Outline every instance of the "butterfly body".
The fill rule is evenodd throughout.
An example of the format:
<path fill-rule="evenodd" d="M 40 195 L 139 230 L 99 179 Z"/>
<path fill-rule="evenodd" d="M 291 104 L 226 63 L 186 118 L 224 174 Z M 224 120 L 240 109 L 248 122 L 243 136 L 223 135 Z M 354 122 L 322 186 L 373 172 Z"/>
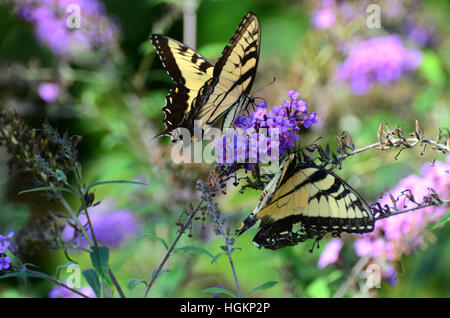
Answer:
<path fill-rule="evenodd" d="M 151 34 L 151 40 L 161 60 L 169 75 L 177 84 L 166 97 L 166 105 L 163 109 L 165 116 L 164 122 L 166 129 L 158 135 L 170 135 L 178 128 L 186 128 L 193 136 L 195 121 L 201 121 L 201 128 L 215 125 L 219 125 L 223 132 L 232 126 L 233 122 L 241 112 L 245 110 L 252 99 L 249 95 L 255 75 L 259 57 L 260 39 L 260 28 L 258 18 L 250 12 L 245 15 L 228 45 L 224 49 L 221 56 L 215 66 L 197 52 L 182 43 L 159 34 Z"/>

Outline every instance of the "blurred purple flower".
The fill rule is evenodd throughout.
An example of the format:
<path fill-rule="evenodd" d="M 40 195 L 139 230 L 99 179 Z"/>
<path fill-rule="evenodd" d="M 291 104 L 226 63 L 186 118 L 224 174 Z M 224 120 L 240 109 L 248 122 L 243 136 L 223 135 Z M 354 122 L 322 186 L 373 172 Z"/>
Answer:
<path fill-rule="evenodd" d="M 46 82 L 39 85 L 38 91 L 39 95 L 44 101 L 48 103 L 52 103 L 56 101 L 58 97 L 59 93 L 59 86 L 54 83 Z"/>
<path fill-rule="evenodd" d="M 422 56 L 420 51 L 407 50 L 403 45 L 400 38 L 395 35 L 375 38 L 360 43 L 351 49 L 347 58 L 339 67 L 337 74 L 339 80 L 349 83 L 354 94 L 365 94 L 371 90 L 374 84 L 379 83 L 385 84 L 394 82 L 403 75 L 419 66 L 422 61 Z"/>
<path fill-rule="evenodd" d="M 114 248 L 120 246 L 129 239 L 137 235 L 138 231 L 138 222 L 133 212 L 125 210 L 116 210 L 107 202 L 88 209 L 90 218 L 94 231 L 96 239 L 106 246 Z M 72 226 L 66 226 L 63 231 L 62 235 L 63 239 L 67 241 L 74 238 L 74 230 Z M 87 218 L 84 214 L 79 217 L 80 221 L 83 225 L 87 225 Z M 84 245 L 88 242 L 83 238 L 82 240 L 78 240 L 78 244 Z"/>
<path fill-rule="evenodd" d="M 10 250 L 11 252 L 15 252 L 15 248 L 13 244 L 12 243 L 12 238 L 14 234 L 14 230 L 12 230 L 5 236 L 0 234 L 0 271 L 5 270 L 9 268 L 11 264 L 11 259 L 10 257 L 6 255 L 7 250 Z"/>
<path fill-rule="evenodd" d="M 313 13 L 313 17 L 312 22 L 315 27 L 319 29 L 326 29 L 331 27 L 335 23 L 336 19 L 336 5 L 334 0 L 323 0 L 320 5 Z"/>
<path fill-rule="evenodd" d="M 355 241 L 354 246 L 357 255 L 361 257 L 367 255 L 379 262 L 388 264 L 385 268 L 394 268 L 393 264 L 403 256 L 412 253 L 416 251 L 418 247 L 423 246 L 426 242 L 424 235 L 429 224 L 435 224 L 447 212 L 448 208 L 442 207 L 430 207 L 413 211 L 377 221 L 375 229 L 372 233 L 368 233 Z M 415 206 L 406 196 L 401 193 L 407 190 L 411 191 L 416 201 L 421 203 L 422 197 L 429 195 L 429 188 L 433 188 L 439 195 L 442 199 L 447 200 L 450 196 L 450 155 L 447 155 L 446 162 L 435 161 L 434 167 L 427 163 L 422 167 L 421 176 L 413 175 L 409 175 L 399 182 L 399 184 L 389 191 L 394 198 L 401 198 L 396 204 L 399 209 L 404 209 Z M 393 206 L 388 192 L 378 201 L 382 206 L 386 205 Z M 394 284 L 396 280 L 394 273 L 384 273 L 384 276 Z"/>
<path fill-rule="evenodd" d="M 108 44 L 117 35 L 117 28 L 105 15 L 105 9 L 103 3 L 97 0 L 17 0 L 15 10 L 17 15 L 24 20 L 34 24 L 36 37 L 50 48 L 55 55 L 72 55 L 104 45 Z M 80 27 L 69 27 L 67 20 L 75 12 L 68 10 L 70 5 L 77 5 L 80 9 Z"/>
<path fill-rule="evenodd" d="M 58 285 L 58 286 L 53 287 L 48 294 L 49 299 L 50 298 L 82 298 L 82 296 L 77 294 L 66 288 Z M 91 298 L 92 298 L 96 297 L 93 291 L 90 287 L 85 287 L 78 289 L 78 291 Z"/>
<path fill-rule="evenodd" d="M 340 251 L 343 245 L 343 244 L 340 239 L 336 238 L 334 238 L 328 243 L 321 254 L 321 255 L 318 262 L 318 267 L 320 268 L 324 268 L 324 267 L 337 261 L 339 257 Z"/>

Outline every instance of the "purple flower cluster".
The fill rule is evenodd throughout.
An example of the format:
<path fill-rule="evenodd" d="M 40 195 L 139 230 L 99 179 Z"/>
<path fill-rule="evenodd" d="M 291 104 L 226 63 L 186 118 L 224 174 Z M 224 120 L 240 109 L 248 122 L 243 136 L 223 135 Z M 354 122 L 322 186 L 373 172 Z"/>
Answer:
<path fill-rule="evenodd" d="M 7 250 L 14 251 L 13 243 L 12 242 L 12 238 L 14 234 L 14 230 L 11 230 L 8 235 L 4 236 L 5 235 L 0 235 L 0 272 L 8 269 L 11 265 L 11 258 L 7 255 L 6 254 Z"/>
<path fill-rule="evenodd" d="M 368 255 L 375 263 L 380 265 L 382 278 L 392 284 L 396 284 L 396 272 L 394 264 L 403 256 L 414 252 L 420 247 L 426 245 L 425 235 L 427 225 L 434 224 L 444 216 L 448 209 L 444 207 L 429 207 L 424 209 L 409 212 L 377 221 L 374 232 L 365 234 L 355 241 L 354 246 L 356 253 L 359 257 Z M 427 164 L 423 166 L 421 176 L 410 175 L 400 181 L 398 185 L 383 196 L 379 201 L 382 206 L 387 205 L 392 206 L 391 194 L 394 198 L 401 198 L 396 205 L 400 209 L 417 206 L 404 195 L 406 189 L 412 192 L 416 201 L 420 203 L 422 198 L 429 195 L 429 188 L 433 188 L 443 200 L 447 200 L 450 196 L 450 155 L 448 155 L 445 162 L 435 162 L 434 166 Z M 322 253 L 318 265 L 321 268 L 338 260 L 341 245 L 339 239 L 333 239 L 326 247 Z"/>
<path fill-rule="evenodd" d="M 82 298 L 82 296 L 77 294 L 66 288 L 58 285 L 58 286 L 53 287 L 48 294 L 49 299 L 50 298 Z M 78 291 L 91 298 L 92 298 L 96 297 L 93 291 L 90 287 L 83 287 L 78 290 Z"/>
<path fill-rule="evenodd" d="M 138 222 L 133 212 L 125 210 L 115 210 L 111 203 L 107 202 L 104 202 L 98 206 L 90 207 L 88 210 L 95 236 L 98 241 L 107 246 L 115 248 L 120 246 L 129 239 L 137 235 L 138 231 Z M 63 240 L 67 241 L 73 239 L 75 232 L 72 226 L 66 226 L 64 229 L 62 234 Z M 79 218 L 80 222 L 88 229 L 86 215 L 82 214 Z M 80 245 L 86 245 L 87 242 L 85 238 L 75 240 Z"/>
<path fill-rule="evenodd" d="M 97 0 L 19 0 L 16 4 L 16 12 L 19 17 L 34 24 L 36 37 L 50 48 L 55 55 L 75 55 L 93 48 L 102 46 L 110 42 L 117 35 L 117 28 L 105 15 L 105 10 L 103 4 Z M 76 10 L 72 10 L 76 5 L 79 9 L 79 25 L 74 17 L 78 14 Z"/>
<path fill-rule="evenodd" d="M 351 49 L 347 58 L 339 67 L 337 74 L 339 80 L 349 83 L 354 94 L 360 95 L 368 93 L 376 83 L 386 84 L 394 82 L 406 73 L 416 68 L 421 64 L 422 56 L 420 51 L 409 50 L 404 47 L 400 38 L 394 34 L 389 36 L 374 38 L 358 44 Z"/>
<path fill-rule="evenodd" d="M 307 103 L 299 99 L 300 94 L 291 89 L 288 93 L 289 99 L 284 99 L 283 105 L 276 105 L 269 111 L 265 102 L 259 103 L 255 111 L 249 116 L 241 115 L 235 120 L 234 125 L 239 129 L 228 132 L 225 137 L 216 144 L 216 150 L 218 157 L 218 163 L 230 165 L 236 162 L 252 162 L 256 163 L 263 162 L 267 157 L 271 156 L 275 146 L 279 146 L 278 155 L 280 156 L 286 153 L 288 149 L 295 146 L 295 142 L 299 140 L 298 132 L 303 124 L 304 128 L 309 128 L 313 123 L 317 123 L 316 113 L 313 112 L 308 115 Z M 233 155 L 232 161 L 227 157 L 227 153 Z M 262 133 L 265 128 L 267 134 Z"/>

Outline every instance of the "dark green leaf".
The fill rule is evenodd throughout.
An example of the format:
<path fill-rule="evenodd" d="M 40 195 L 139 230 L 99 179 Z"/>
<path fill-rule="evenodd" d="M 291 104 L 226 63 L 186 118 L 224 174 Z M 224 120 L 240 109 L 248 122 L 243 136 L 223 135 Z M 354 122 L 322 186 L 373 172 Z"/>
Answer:
<path fill-rule="evenodd" d="M 107 247 L 103 246 L 92 246 L 91 248 L 92 252 L 90 254 L 92 264 L 94 268 L 103 280 L 109 284 L 109 285 L 113 285 L 109 275 L 109 250 Z"/>
<path fill-rule="evenodd" d="M 24 190 L 19 192 L 19 196 L 20 195 L 27 193 L 41 191 L 50 191 L 48 190 L 63 191 L 73 193 L 74 193 L 71 189 L 62 187 L 53 187 L 47 186 L 49 187 L 40 187 Z"/>
<path fill-rule="evenodd" d="M 142 284 L 146 285 L 148 284 L 145 280 L 141 279 L 133 278 L 128 281 L 127 286 L 128 290 L 131 292 L 137 285 L 142 283 Z"/>
<path fill-rule="evenodd" d="M 259 290 L 262 290 L 267 289 L 272 287 L 278 283 L 277 281 L 269 281 L 265 283 L 256 287 L 250 291 L 247 295 L 247 297 L 251 294 Z"/>
<path fill-rule="evenodd" d="M 100 280 L 97 273 L 94 269 L 86 269 L 88 270 L 84 270 L 82 273 L 87 282 L 94 292 L 97 298 L 100 298 L 101 296 L 101 287 Z"/>
<path fill-rule="evenodd" d="M 450 210 L 448 210 L 446 214 L 433 226 L 432 230 L 434 230 L 439 227 L 450 221 Z"/>
<path fill-rule="evenodd" d="M 135 184 L 144 185 L 148 185 L 148 184 L 141 182 L 135 181 L 117 180 L 113 180 L 111 181 L 107 181 L 97 182 L 89 186 L 88 186 L 86 190 L 90 190 L 89 189 L 99 185 L 109 184 L 116 183 L 120 183 Z"/>
<path fill-rule="evenodd" d="M 224 253 L 220 253 L 216 255 L 212 258 L 211 263 L 211 264 L 216 263 L 217 263 L 217 259 L 222 256 L 226 254 Z"/>
<path fill-rule="evenodd" d="M 158 277 L 157 275 L 156 279 L 160 277 L 161 275 L 167 271 L 167 270 L 164 269 L 162 270 L 158 273 Z M 156 269 L 152 271 L 151 279 L 152 281 L 154 276 L 155 276 L 157 269 Z"/>

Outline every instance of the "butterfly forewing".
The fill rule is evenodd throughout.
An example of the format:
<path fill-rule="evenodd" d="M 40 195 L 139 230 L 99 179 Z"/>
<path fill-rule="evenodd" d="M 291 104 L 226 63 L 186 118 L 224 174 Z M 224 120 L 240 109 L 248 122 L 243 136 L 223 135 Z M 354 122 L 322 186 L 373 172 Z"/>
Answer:
<path fill-rule="evenodd" d="M 198 94 L 198 92 L 205 82 L 213 76 L 213 65 L 201 55 L 185 45 L 164 35 L 152 34 L 151 37 L 152 42 L 161 60 L 169 75 L 177 84 L 166 97 L 166 105 L 163 109 L 166 116 L 164 122 L 166 129 L 162 134 L 170 134 L 171 131 L 180 125 L 187 116 L 191 109 L 192 102 Z"/>
<path fill-rule="evenodd" d="M 204 123 L 211 124 L 215 122 L 221 116 L 230 111 L 230 108 L 235 107 L 233 119 L 234 119 L 246 108 L 247 104 L 242 100 L 241 96 L 247 97 L 249 93 L 255 77 L 259 56 L 261 35 L 259 21 L 255 14 L 249 12 L 242 20 L 237 30 L 230 41 L 231 46 L 226 46 L 214 68 L 213 76 L 213 81 L 207 83 L 200 93 L 195 102 L 194 107 L 198 109 L 198 116 Z M 227 120 L 232 123 L 234 120 Z"/>

